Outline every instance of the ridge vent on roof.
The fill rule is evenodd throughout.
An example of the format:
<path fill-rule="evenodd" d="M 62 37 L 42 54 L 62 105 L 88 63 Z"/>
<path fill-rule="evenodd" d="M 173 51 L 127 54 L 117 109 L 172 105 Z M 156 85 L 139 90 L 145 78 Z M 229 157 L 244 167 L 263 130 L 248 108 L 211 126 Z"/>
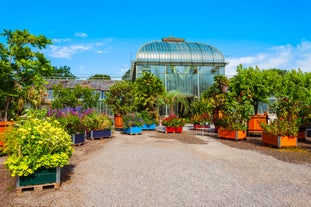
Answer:
<path fill-rule="evenodd" d="M 183 38 L 167 37 L 161 39 L 163 40 L 161 41 L 166 42 L 185 42 L 185 39 Z"/>

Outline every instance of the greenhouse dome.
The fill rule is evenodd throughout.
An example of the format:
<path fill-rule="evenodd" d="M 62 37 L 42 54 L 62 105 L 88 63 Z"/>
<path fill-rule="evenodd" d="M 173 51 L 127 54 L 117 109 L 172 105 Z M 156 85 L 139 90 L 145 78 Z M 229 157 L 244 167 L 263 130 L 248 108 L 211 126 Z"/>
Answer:
<path fill-rule="evenodd" d="M 214 76 L 220 74 L 225 75 L 225 68 L 226 64 L 224 56 L 221 51 L 211 45 L 195 42 L 187 42 L 182 38 L 177 38 L 169 37 L 167 38 L 162 38 L 162 42 L 158 40 L 150 42 L 143 45 L 139 48 L 136 55 L 136 60 L 132 61 L 132 66 L 125 76 L 125 78 L 133 81 L 142 76 L 143 72 L 150 72 L 159 78 L 164 84 L 166 91 L 176 91 L 188 97 L 195 97 L 200 98 L 201 94 L 208 89 L 209 86 L 213 84 Z"/>
<path fill-rule="evenodd" d="M 185 42 L 184 39 L 178 38 L 163 38 L 162 41 L 156 41 L 147 43 L 141 47 L 137 53 L 136 58 L 137 61 L 163 62 L 220 62 L 220 63 L 224 62 L 224 56 L 219 50 L 212 46 L 205 44 L 194 42 Z"/>

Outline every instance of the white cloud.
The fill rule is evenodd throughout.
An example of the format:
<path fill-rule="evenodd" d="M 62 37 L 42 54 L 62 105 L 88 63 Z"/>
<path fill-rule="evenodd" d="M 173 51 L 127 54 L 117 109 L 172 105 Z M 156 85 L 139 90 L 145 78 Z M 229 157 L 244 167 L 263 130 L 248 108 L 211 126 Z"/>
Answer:
<path fill-rule="evenodd" d="M 56 46 L 52 45 L 48 48 L 50 48 L 49 53 L 50 56 L 54 58 L 71 58 L 74 54 L 83 52 L 91 50 L 91 47 L 82 45 L 78 45 L 64 46 Z"/>
<path fill-rule="evenodd" d="M 56 43 L 69 42 L 72 40 L 69 38 L 64 38 L 62 39 L 56 38 L 51 40 L 53 41 L 51 42 Z"/>
<path fill-rule="evenodd" d="M 88 35 L 85 33 L 78 32 L 74 34 L 76 35 L 74 36 L 79 37 L 86 38 Z"/>
<path fill-rule="evenodd" d="M 253 56 L 238 57 L 228 58 L 226 61 L 230 63 L 226 67 L 226 76 L 232 76 L 236 74 L 236 67 L 241 64 L 245 67 L 253 67 L 257 66 L 262 69 L 269 69 L 273 68 L 282 69 L 296 69 L 300 68 L 305 72 L 311 72 L 311 42 L 307 41 L 302 41 L 301 44 L 295 46 L 289 45 L 278 46 L 270 48 L 266 52 L 257 54 Z"/>

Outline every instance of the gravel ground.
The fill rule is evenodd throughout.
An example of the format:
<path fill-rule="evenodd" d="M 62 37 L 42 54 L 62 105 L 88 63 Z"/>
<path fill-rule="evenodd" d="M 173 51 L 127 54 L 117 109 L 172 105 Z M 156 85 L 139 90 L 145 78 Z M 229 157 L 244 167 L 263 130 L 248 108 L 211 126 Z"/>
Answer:
<path fill-rule="evenodd" d="M 6 188 L 0 192 L 6 192 L 0 195 L 1 201 L 0 206 L 91 206 L 219 206 L 311 206 L 311 165 L 305 164 L 299 164 L 283 161 L 254 149 L 248 150 L 236 148 L 228 145 L 242 145 L 247 146 L 249 142 L 229 142 L 205 136 L 194 136 L 193 132 L 187 130 L 181 134 L 166 134 L 158 132 L 145 132 L 141 135 L 130 136 L 115 132 L 115 136 L 111 139 L 89 141 L 84 145 L 77 147 L 71 159 L 70 164 L 63 169 L 62 184 L 59 190 L 47 189 L 40 192 L 27 191 L 17 195 L 13 190 L 11 178 L 5 179 Z M 279 151 L 265 146 L 268 151 Z M 306 151 L 304 153 L 308 156 L 310 152 Z M 0 161 L 3 162 L 5 158 L 1 157 Z"/>

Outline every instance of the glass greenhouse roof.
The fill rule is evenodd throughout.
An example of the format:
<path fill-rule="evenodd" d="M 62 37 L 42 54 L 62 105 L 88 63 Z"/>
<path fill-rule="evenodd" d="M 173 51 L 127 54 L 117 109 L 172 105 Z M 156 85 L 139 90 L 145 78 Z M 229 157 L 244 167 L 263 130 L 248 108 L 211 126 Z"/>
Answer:
<path fill-rule="evenodd" d="M 184 39 L 178 38 L 163 38 L 162 41 L 156 41 L 147 43 L 141 47 L 138 51 L 136 55 L 136 61 L 159 62 L 211 62 L 224 63 L 225 61 L 224 56 L 219 50 L 212 46 L 205 44 L 194 42 L 185 42 Z"/>

